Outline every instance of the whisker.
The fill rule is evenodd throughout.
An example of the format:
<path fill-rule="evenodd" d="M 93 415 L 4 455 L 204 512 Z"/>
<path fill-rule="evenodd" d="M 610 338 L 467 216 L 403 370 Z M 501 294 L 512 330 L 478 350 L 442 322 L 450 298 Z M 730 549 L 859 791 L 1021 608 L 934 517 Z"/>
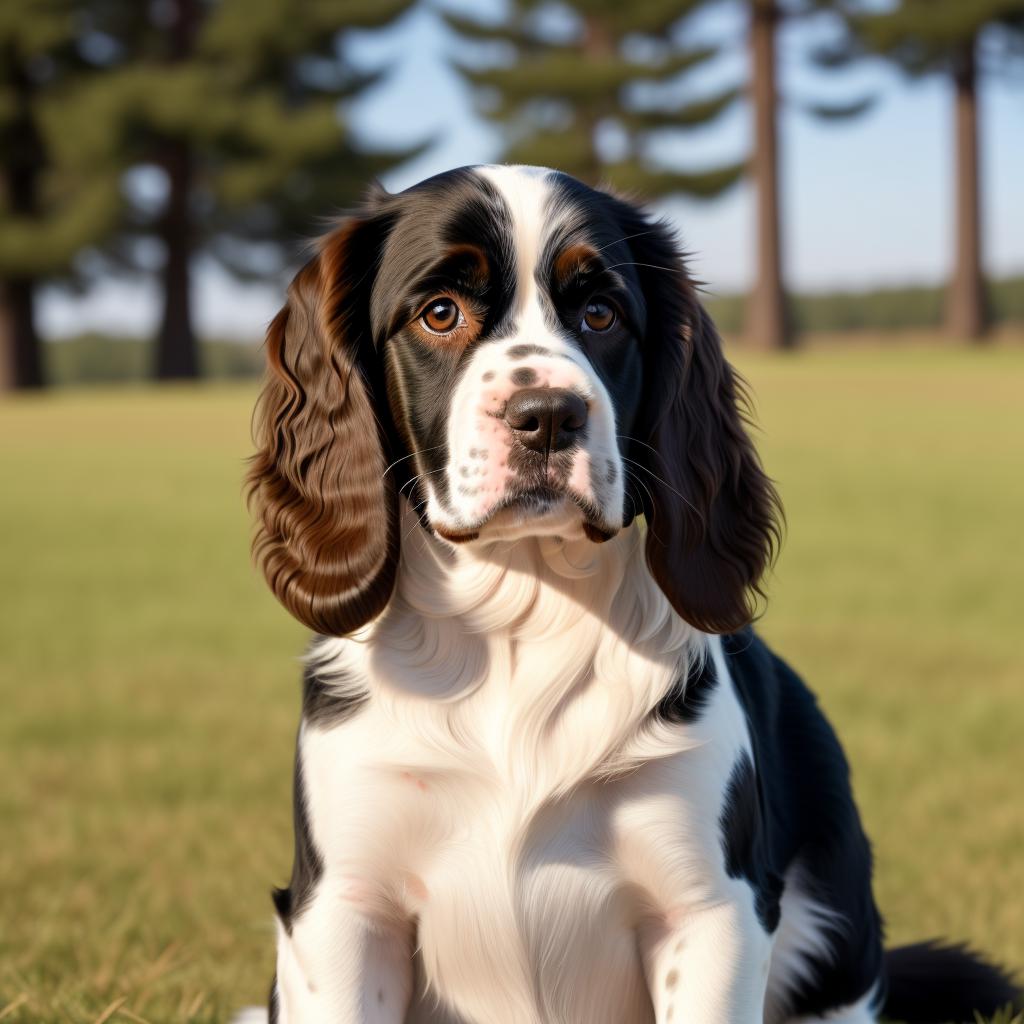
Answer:
<path fill-rule="evenodd" d="M 446 467 L 442 467 L 442 468 L 413 476 L 413 477 L 400 487 L 398 492 L 400 495 L 405 488 L 431 475 L 435 475 L 446 471 Z"/>
<path fill-rule="evenodd" d="M 627 477 L 646 491 L 651 502 L 651 513 L 649 518 L 647 518 L 647 526 L 652 535 L 662 544 L 664 544 L 658 533 L 656 521 L 657 509 L 650 491 L 646 484 L 638 477 L 630 471 L 628 467 L 624 467 Z M 631 495 L 629 498 L 633 504 L 634 515 L 636 515 L 636 507 Z"/>
<path fill-rule="evenodd" d="M 595 253 L 599 253 L 612 246 L 627 241 L 653 233 L 657 229 L 652 227 L 647 230 L 624 236 L 606 244 L 595 250 Z"/>
<path fill-rule="evenodd" d="M 445 447 L 445 443 L 429 448 L 415 451 L 397 460 L 389 465 L 382 474 L 382 479 L 396 466 L 402 462 L 419 455 Z"/>
<path fill-rule="evenodd" d="M 670 267 L 635 261 L 623 261 L 604 268 L 607 270 L 612 270 L 618 267 L 625 266 L 635 266 L 646 267 L 672 273 L 677 273 L 679 268 Z"/>
<path fill-rule="evenodd" d="M 676 495 L 695 513 L 702 523 L 704 523 L 704 517 L 700 510 L 683 494 L 676 489 L 663 478 L 648 468 L 639 463 L 624 456 L 620 456 L 624 462 L 629 463 L 646 472 L 670 491 Z"/>

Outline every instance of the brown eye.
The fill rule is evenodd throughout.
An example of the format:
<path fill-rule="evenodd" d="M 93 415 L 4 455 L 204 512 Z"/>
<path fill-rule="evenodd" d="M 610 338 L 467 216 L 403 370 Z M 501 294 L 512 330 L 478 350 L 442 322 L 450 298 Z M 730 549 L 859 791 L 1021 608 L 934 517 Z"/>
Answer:
<path fill-rule="evenodd" d="M 428 304 L 420 315 L 420 322 L 431 332 L 437 334 L 447 334 L 452 332 L 464 321 L 458 305 L 448 297 L 440 297 L 433 300 Z"/>
<path fill-rule="evenodd" d="M 598 298 L 590 301 L 586 307 L 584 317 L 584 329 L 596 332 L 603 332 L 609 330 L 616 321 L 616 314 L 614 308 L 607 302 L 602 299 Z"/>

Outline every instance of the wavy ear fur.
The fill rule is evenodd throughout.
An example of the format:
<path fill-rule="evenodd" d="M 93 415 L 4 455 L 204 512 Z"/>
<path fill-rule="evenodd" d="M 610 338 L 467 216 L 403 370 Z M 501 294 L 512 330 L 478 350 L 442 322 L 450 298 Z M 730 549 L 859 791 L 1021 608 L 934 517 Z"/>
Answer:
<path fill-rule="evenodd" d="M 636 237 L 630 245 L 640 270 L 648 311 L 644 364 L 645 386 L 636 451 L 630 456 L 646 467 L 641 494 L 648 523 L 646 557 L 653 576 L 678 613 L 694 626 L 709 633 L 728 633 L 747 625 L 756 614 L 762 579 L 780 541 L 781 504 L 746 431 L 748 403 L 742 382 L 725 358 L 717 331 L 698 301 L 681 252 L 670 231 L 661 224 L 637 224 Z"/>
<path fill-rule="evenodd" d="M 387 467 L 385 430 L 375 416 L 372 396 L 375 359 L 368 318 L 368 296 L 376 254 L 373 224 L 367 220 L 351 219 L 327 236 L 318 253 L 296 276 L 289 289 L 288 302 L 272 322 L 267 335 L 267 374 L 254 419 L 255 453 L 248 473 L 249 501 L 255 513 L 254 555 L 274 593 L 295 617 L 315 631 L 329 635 L 347 635 L 377 616 L 387 604 L 394 586 L 399 546 L 397 498 Z"/>

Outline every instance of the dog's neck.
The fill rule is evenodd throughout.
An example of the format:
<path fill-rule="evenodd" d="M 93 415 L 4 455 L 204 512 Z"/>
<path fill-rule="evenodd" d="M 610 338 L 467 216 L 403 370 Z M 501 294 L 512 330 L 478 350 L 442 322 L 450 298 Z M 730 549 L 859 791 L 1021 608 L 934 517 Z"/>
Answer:
<path fill-rule="evenodd" d="M 550 791 L 580 782 L 581 775 L 621 770 L 636 756 L 656 756 L 660 733 L 651 711 L 705 651 L 706 638 L 679 619 L 652 578 L 645 562 L 642 529 L 634 524 L 604 544 L 594 544 L 577 529 L 565 534 L 453 546 L 430 536 L 410 513 L 403 521 L 402 556 L 395 593 L 384 615 L 349 641 L 329 641 L 316 651 L 319 660 L 333 651 L 339 678 L 360 679 L 395 717 L 432 733 L 430 742 L 451 747 L 453 736 L 469 736 L 486 745 L 488 756 L 528 770 L 534 783 L 545 777 Z"/>

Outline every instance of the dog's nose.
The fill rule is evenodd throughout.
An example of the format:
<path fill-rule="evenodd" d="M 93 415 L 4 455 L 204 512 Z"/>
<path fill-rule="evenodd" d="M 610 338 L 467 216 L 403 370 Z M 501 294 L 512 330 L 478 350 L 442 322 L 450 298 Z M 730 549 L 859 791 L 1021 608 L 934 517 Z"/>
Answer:
<path fill-rule="evenodd" d="M 583 399 L 572 390 L 552 388 L 526 388 L 515 392 L 507 402 L 504 418 L 514 435 L 524 447 L 539 453 L 561 451 L 575 442 L 587 420 L 587 406 Z"/>

